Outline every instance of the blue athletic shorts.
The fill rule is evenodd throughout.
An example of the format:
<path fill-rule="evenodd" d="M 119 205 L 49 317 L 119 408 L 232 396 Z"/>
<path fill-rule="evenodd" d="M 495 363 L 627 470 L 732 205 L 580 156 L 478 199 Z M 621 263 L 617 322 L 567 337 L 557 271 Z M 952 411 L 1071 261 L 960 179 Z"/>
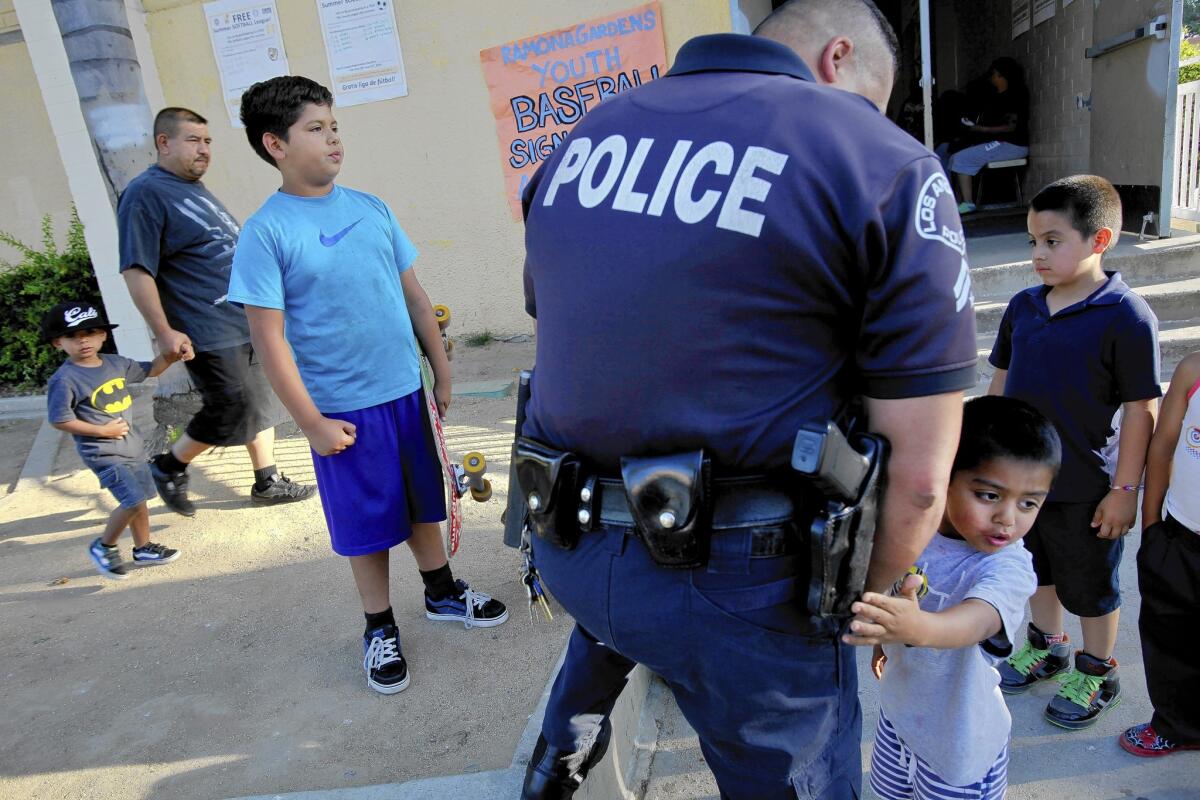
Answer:
<path fill-rule="evenodd" d="M 1007 786 L 1008 747 L 1006 746 L 982 780 L 967 786 L 956 786 L 945 783 L 929 765 L 906 746 L 881 711 L 879 715 L 871 759 L 870 786 L 882 800 L 1003 800 Z"/>
<path fill-rule="evenodd" d="M 358 556 L 386 550 L 410 538 L 413 523 L 438 522 L 446 519 L 445 492 L 443 476 L 421 389 L 393 401 L 358 410 L 328 414 L 324 416 L 351 422 L 356 426 L 356 443 L 341 453 L 323 457 L 313 452 L 314 469 L 334 552 L 342 556 Z"/>
<path fill-rule="evenodd" d="M 157 492 L 147 462 L 130 461 L 94 468 L 102 488 L 109 490 L 123 508 L 132 509 L 156 496 Z"/>

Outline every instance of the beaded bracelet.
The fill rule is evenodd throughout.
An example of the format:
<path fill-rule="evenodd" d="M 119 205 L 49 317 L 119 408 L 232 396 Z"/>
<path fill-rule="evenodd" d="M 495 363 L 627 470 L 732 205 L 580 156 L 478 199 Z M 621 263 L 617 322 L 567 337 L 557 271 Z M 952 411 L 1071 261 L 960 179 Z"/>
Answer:
<path fill-rule="evenodd" d="M 1142 490 L 1144 487 L 1143 483 L 1135 485 L 1131 484 L 1126 484 L 1124 485 L 1116 485 L 1109 487 L 1113 490 L 1119 490 L 1125 492 L 1134 492 Z"/>

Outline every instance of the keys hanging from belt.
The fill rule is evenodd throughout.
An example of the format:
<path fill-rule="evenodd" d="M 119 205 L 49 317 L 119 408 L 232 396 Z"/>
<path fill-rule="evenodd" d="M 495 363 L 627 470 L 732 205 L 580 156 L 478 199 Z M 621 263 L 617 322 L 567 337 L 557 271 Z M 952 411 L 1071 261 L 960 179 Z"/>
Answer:
<path fill-rule="evenodd" d="M 533 563 L 531 556 L 530 541 L 530 529 L 527 524 L 524 529 L 520 549 L 524 556 L 524 565 L 521 577 L 521 582 L 525 588 L 529 603 L 529 615 L 531 624 L 537 622 L 535 608 L 540 608 L 541 612 L 545 614 L 547 621 L 553 621 L 553 616 L 547 600 L 541 577 Z"/>

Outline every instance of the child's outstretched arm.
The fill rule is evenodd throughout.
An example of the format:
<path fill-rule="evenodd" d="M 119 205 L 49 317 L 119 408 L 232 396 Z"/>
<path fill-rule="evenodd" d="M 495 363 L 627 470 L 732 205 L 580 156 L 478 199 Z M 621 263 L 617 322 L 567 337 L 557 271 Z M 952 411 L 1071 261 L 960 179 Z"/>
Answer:
<path fill-rule="evenodd" d="M 1145 486 L 1142 502 L 1142 529 L 1161 521 L 1164 500 L 1170 480 L 1174 455 L 1188 405 L 1187 393 L 1200 377 L 1200 352 L 1196 352 L 1184 358 L 1176 368 L 1169 388 L 1163 401 L 1155 429 L 1150 443 L 1146 461 Z"/>
<path fill-rule="evenodd" d="M 284 319 L 282 310 L 244 305 L 254 348 L 261 358 L 265 372 L 274 391 L 304 433 L 314 451 L 323 456 L 339 453 L 355 443 L 356 428 L 352 423 L 323 416 L 313 402 L 303 383 L 290 348 L 284 336 Z"/>
<path fill-rule="evenodd" d="M 451 401 L 451 369 L 441 338 L 441 333 L 428 296 L 416 278 L 414 269 L 410 267 L 401 273 L 401 284 L 410 318 L 416 335 L 422 348 L 428 359 L 434 376 L 434 394 L 440 413 L 444 418 Z"/>
<path fill-rule="evenodd" d="M 1115 539 L 1128 533 L 1136 519 L 1138 493 L 1137 488 L 1141 482 L 1158 406 L 1157 398 L 1123 402 L 1119 440 L 1118 463 L 1113 480 L 1114 486 L 1099 504 L 1090 525 L 1097 530 L 1097 538 Z"/>
<path fill-rule="evenodd" d="M 999 612 L 989 602 L 971 597 L 957 605 L 939 612 L 925 612 L 920 607 L 916 594 L 922 582 L 919 577 L 910 576 L 905 579 L 899 595 L 893 597 L 868 591 L 850 608 L 855 614 L 848 634 L 842 638 L 845 643 L 855 645 L 903 644 L 936 649 L 954 649 L 980 643 L 998 634 L 1003 624 Z"/>

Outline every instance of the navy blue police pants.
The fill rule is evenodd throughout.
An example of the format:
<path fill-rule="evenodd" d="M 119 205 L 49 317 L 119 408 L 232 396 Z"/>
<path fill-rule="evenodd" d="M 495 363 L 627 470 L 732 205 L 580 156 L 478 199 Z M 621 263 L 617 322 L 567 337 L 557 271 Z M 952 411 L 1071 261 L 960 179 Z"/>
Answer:
<path fill-rule="evenodd" d="M 625 528 L 609 526 L 583 534 L 575 550 L 567 551 L 534 537 L 534 557 L 547 587 L 577 622 L 551 693 L 541 733 L 551 745 L 570 751 L 591 745 L 636 663 L 643 664 L 666 681 L 686 719 L 698 733 L 704 758 L 715 776 L 723 798 L 734 800 L 850 799 L 859 797 L 861 778 L 860 747 L 861 714 L 858 702 L 854 649 L 829 638 L 807 638 L 803 599 L 807 581 L 806 554 L 751 558 L 752 531 L 722 531 L 713 537 L 709 565 L 694 569 L 664 569 L 653 562 L 643 544 Z"/>

